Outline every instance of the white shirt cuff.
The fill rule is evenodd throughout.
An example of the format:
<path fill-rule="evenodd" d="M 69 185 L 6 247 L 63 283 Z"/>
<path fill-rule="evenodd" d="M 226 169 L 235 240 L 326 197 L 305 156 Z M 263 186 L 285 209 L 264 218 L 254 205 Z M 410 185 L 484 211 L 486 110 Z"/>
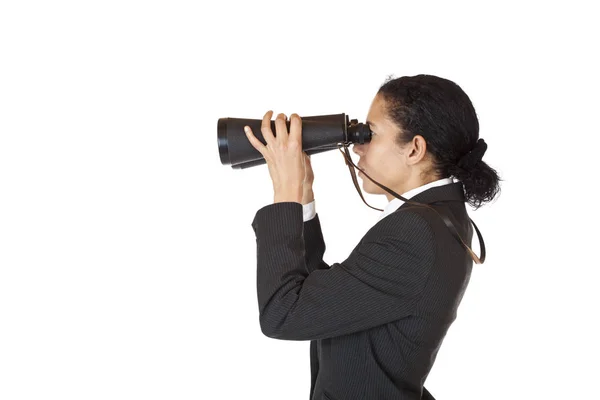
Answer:
<path fill-rule="evenodd" d="M 303 205 L 303 223 L 312 219 L 316 216 L 315 202 L 313 199 L 313 201 L 305 205 Z"/>

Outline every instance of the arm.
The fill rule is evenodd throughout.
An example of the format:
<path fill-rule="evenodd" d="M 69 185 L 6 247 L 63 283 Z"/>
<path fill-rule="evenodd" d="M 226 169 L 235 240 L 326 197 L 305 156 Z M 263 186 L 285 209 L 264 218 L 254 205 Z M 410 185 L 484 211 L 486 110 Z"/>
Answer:
<path fill-rule="evenodd" d="M 305 261 L 308 272 L 311 273 L 316 270 L 321 269 L 328 269 L 329 266 L 323 259 L 326 248 L 318 215 L 317 214 L 314 218 L 308 221 L 304 222 L 303 230 L 303 234 L 305 246 Z"/>
<path fill-rule="evenodd" d="M 252 224 L 257 237 L 257 284 L 261 330 L 268 337 L 289 340 L 312 340 L 342 335 L 364 330 L 400 319 L 410 314 L 419 299 L 434 261 L 434 250 L 433 233 L 424 219 L 417 214 L 404 212 L 389 216 L 368 233 L 345 261 L 333 264 L 327 269 L 317 269 L 309 273 L 304 256 L 305 239 L 303 235 L 302 208 L 301 203 L 288 202 L 269 205 L 258 211 Z"/>
<path fill-rule="evenodd" d="M 326 249 L 323 237 L 320 221 L 316 213 L 314 195 L 311 185 L 305 185 L 304 189 L 302 202 L 303 208 L 304 233 L 305 245 L 305 261 L 309 273 L 317 269 L 326 269 L 330 266 L 322 260 Z"/>

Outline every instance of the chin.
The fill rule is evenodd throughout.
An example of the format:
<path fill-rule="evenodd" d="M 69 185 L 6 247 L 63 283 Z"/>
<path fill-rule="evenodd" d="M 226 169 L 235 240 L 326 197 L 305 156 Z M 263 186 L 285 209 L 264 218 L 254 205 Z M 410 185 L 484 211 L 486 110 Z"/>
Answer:
<path fill-rule="evenodd" d="M 373 188 L 371 182 L 367 182 L 363 180 L 362 188 L 363 192 L 370 194 L 374 194 L 373 192 Z"/>
<path fill-rule="evenodd" d="M 363 183 L 363 192 L 368 194 L 375 195 L 380 195 L 388 193 L 374 184 L 370 183 Z"/>

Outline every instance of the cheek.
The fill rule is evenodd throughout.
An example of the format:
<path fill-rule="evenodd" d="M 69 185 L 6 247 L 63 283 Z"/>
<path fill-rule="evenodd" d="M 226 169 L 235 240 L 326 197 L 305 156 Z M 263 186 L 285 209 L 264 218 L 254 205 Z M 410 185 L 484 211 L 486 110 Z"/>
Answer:
<path fill-rule="evenodd" d="M 395 154 L 387 149 L 376 149 L 380 151 L 375 151 L 369 154 L 369 165 L 374 173 L 379 173 L 387 175 L 393 171 L 398 171 L 400 167 L 400 163 L 399 156 Z"/>

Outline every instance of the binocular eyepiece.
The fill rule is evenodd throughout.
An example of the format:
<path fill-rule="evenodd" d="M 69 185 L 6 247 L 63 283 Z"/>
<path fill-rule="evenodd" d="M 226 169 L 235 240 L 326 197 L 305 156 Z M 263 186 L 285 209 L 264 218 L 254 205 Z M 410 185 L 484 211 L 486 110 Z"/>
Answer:
<path fill-rule="evenodd" d="M 370 142 L 372 132 L 367 124 L 359 123 L 357 119 L 350 120 L 346 114 L 337 114 L 301 117 L 302 123 L 302 149 L 309 155 L 337 149 L 339 144 L 346 145 L 354 143 L 362 144 Z M 244 126 L 249 125 L 255 137 L 266 146 L 266 142 L 261 132 L 262 119 L 219 118 L 218 123 L 218 146 L 221 163 L 225 165 L 230 165 L 235 169 L 243 169 L 267 163 L 265 159 L 253 146 L 248 139 L 244 131 Z M 275 121 L 271 120 L 271 131 L 276 135 Z M 286 121 L 288 132 L 290 128 L 290 121 Z"/>

